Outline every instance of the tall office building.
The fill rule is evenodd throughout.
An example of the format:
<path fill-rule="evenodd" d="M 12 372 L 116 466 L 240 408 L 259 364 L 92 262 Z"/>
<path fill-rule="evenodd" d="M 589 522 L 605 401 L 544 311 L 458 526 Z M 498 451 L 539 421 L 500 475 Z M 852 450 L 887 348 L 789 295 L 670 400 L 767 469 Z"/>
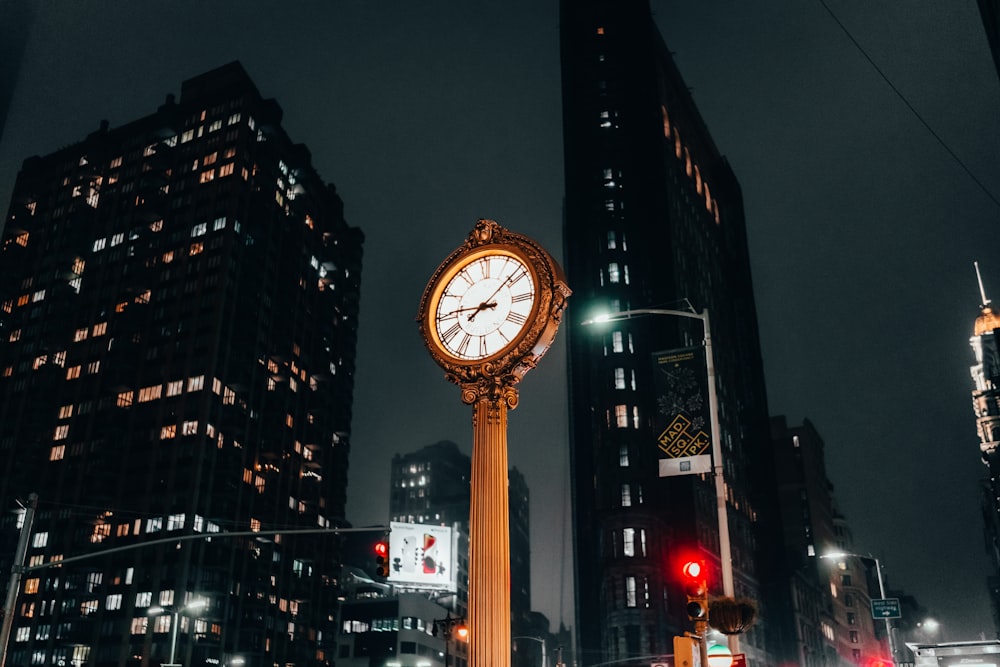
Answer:
<path fill-rule="evenodd" d="M 709 565 L 711 594 L 721 593 L 716 491 L 710 474 L 658 477 L 665 432 L 662 420 L 679 398 L 656 390 L 654 383 L 667 369 L 654 370 L 654 353 L 703 346 L 702 322 L 664 314 L 633 317 L 599 326 L 583 324 L 597 314 L 647 308 L 710 311 L 736 596 L 762 600 L 758 547 L 774 546 L 773 536 L 761 533 L 758 519 L 769 518 L 768 500 L 756 493 L 774 473 L 768 459 L 768 420 L 741 193 L 732 169 L 718 151 L 652 19 L 648 0 L 565 0 L 560 4 L 566 198 L 564 237 L 567 276 L 574 291 L 567 328 L 570 357 L 571 429 L 578 657 L 584 664 L 672 653 L 672 637 L 690 629 L 679 574 L 682 557 L 698 556 Z M 750 665 L 766 658 L 763 637 L 767 616 L 740 641 Z M 691 422 L 691 436 L 709 432 L 707 422 Z M 681 370 L 698 382 L 704 368 Z"/>
<path fill-rule="evenodd" d="M 268 530 L 328 528 L 344 522 L 363 235 L 344 221 L 342 201 L 312 168 L 308 149 L 292 142 L 281 127 L 281 108 L 262 96 L 237 62 L 183 82 L 179 102 L 171 96 L 154 113 L 117 128 L 102 127 L 78 143 L 24 162 L 16 184 L 0 253 L 0 498 L 6 509 L 33 491 L 41 497 L 26 560 L 32 567 L 94 553 L 103 555 L 25 574 L 17 597 L 9 664 L 118 666 L 166 663 L 264 666 L 331 664 L 338 546 L 330 535 L 270 535 Z M 0 523 L 6 539 L 16 538 L 14 520 L 8 511 Z"/>
<path fill-rule="evenodd" d="M 790 634 L 796 649 L 791 662 L 802 667 L 866 666 L 889 660 L 889 652 L 882 626 L 875 625 L 870 613 L 870 599 L 880 595 L 871 560 L 852 556 L 821 558 L 824 554 L 853 553 L 855 548 L 848 522 L 837 510 L 831 481 L 827 478 L 823 440 L 809 419 L 800 426 L 789 426 L 785 417 L 772 417 L 771 426 L 783 543 L 786 553 L 788 587 L 793 601 L 788 614 L 777 617 L 791 624 L 782 630 Z"/>
<path fill-rule="evenodd" d="M 981 457 L 987 469 L 987 475 L 982 484 L 982 506 L 986 544 L 993 568 L 987 583 L 992 604 L 994 627 L 1000 637 L 1000 314 L 993 307 L 987 296 L 980 276 L 979 286 L 981 298 L 980 313 L 974 324 L 973 335 L 970 340 L 975 362 L 970 369 L 974 387 L 972 397 Z"/>

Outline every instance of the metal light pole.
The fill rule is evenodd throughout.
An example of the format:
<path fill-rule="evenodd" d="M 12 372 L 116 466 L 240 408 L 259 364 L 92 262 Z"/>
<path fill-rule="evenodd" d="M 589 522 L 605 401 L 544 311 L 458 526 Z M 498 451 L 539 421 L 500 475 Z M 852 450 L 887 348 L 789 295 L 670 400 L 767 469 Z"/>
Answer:
<path fill-rule="evenodd" d="M 544 639 L 538 637 L 528 636 L 515 636 L 510 639 L 515 640 L 519 640 L 523 639 L 530 640 L 538 642 L 541 646 L 541 667 L 547 667 L 546 650 L 546 645 Z"/>
<path fill-rule="evenodd" d="M 870 554 L 863 554 L 847 552 L 832 552 L 820 556 L 820 558 L 835 558 L 854 557 L 859 559 L 872 561 L 875 565 L 878 586 L 879 588 L 880 599 L 887 600 L 881 561 L 876 557 Z M 897 654 L 896 643 L 890 618 L 884 618 L 891 659 L 893 665 L 897 665 Z"/>
<path fill-rule="evenodd" d="M 709 312 L 706 308 L 700 313 L 669 309 L 645 308 L 610 313 L 582 321 L 584 325 L 625 320 L 644 315 L 665 315 L 700 320 L 703 326 L 710 413 L 712 461 L 719 529 L 720 555 L 724 596 L 735 597 L 735 590 L 725 485 L 722 462 L 721 433 L 716 386 L 716 378 L 712 348 Z M 736 642 L 736 636 L 729 637 L 731 642 Z M 735 646 L 731 646 L 733 650 L 737 650 Z"/>
<path fill-rule="evenodd" d="M 173 607 L 167 608 L 160 606 L 154 606 L 149 608 L 147 613 L 150 615 L 159 615 L 166 612 L 171 614 L 171 636 L 170 655 L 168 663 L 163 663 L 163 667 L 181 667 L 175 662 L 176 652 L 178 627 L 180 619 L 180 611 L 198 609 L 205 607 L 208 603 L 204 600 L 196 600 L 180 608 Z"/>

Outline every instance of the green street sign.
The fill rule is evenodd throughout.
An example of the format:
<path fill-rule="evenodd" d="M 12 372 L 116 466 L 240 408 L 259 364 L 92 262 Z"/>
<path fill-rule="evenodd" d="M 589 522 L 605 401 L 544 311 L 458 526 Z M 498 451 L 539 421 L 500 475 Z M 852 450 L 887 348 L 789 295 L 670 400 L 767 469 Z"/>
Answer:
<path fill-rule="evenodd" d="M 883 599 L 871 599 L 871 611 L 873 619 L 894 619 L 901 618 L 901 609 L 899 599 L 895 598 L 887 598 Z"/>

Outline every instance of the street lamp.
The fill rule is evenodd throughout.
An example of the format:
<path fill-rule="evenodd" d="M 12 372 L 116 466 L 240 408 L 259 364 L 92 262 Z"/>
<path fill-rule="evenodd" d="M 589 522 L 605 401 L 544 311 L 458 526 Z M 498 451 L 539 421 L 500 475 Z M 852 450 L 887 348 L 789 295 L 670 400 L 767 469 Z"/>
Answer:
<path fill-rule="evenodd" d="M 671 309 L 651 308 L 644 308 L 609 313 L 596 316 L 581 323 L 587 325 L 625 320 L 644 315 L 663 315 L 700 320 L 703 326 L 711 431 L 712 468 L 715 486 L 719 529 L 720 555 L 724 596 L 735 597 L 735 590 L 725 485 L 722 462 L 721 431 L 718 414 L 718 404 L 714 360 L 712 349 L 709 312 L 705 308 L 701 313 Z"/>
<path fill-rule="evenodd" d="M 171 641 L 169 663 L 162 663 L 162 667 L 180 667 L 179 663 L 175 663 L 175 659 L 180 612 L 204 608 L 209 604 L 206 600 L 195 600 L 179 608 L 174 607 L 152 606 L 147 611 L 147 615 L 152 616 L 161 615 L 165 613 L 171 614 Z"/>
<path fill-rule="evenodd" d="M 541 667 L 547 667 L 546 652 L 546 645 L 544 639 L 538 637 L 528 636 L 515 636 L 510 639 L 515 640 L 531 640 L 537 642 L 541 645 Z"/>
<path fill-rule="evenodd" d="M 852 557 L 873 562 L 875 566 L 880 599 L 887 600 L 881 561 L 876 557 L 870 554 L 862 554 L 856 553 L 836 551 L 820 555 L 820 558 L 829 559 L 841 559 L 847 557 Z M 890 618 L 886 617 L 884 620 L 888 641 L 892 664 L 895 665 L 897 661 L 897 655 L 895 638 Z"/>

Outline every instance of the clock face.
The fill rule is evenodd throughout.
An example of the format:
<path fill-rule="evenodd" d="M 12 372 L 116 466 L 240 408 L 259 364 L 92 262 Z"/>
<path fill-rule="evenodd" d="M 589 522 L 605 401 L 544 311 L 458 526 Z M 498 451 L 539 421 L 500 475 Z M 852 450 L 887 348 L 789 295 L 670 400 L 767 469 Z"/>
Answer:
<path fill-rule="evenodd" d="M 461 360 L 477 361 L 496 355 L 513 342 L 527 328 L 536 298 L 536 288 L 532 274 L 524 262 L 511 254 L 493 252 L 472 257 L 448 280 L 437 302 L 434 323 L 438 340 L 446 352 Z"/>

